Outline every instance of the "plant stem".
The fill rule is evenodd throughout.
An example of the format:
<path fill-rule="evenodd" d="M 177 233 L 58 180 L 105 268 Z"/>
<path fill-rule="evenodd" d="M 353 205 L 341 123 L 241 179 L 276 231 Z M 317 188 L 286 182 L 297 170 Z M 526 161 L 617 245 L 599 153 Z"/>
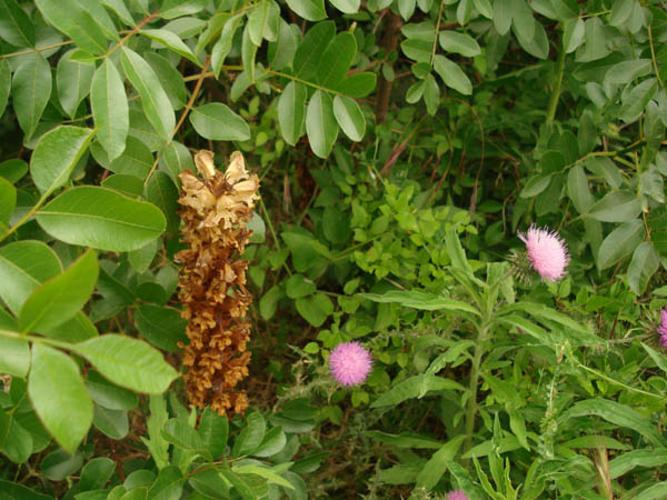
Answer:
<path fill-rule="evenodd" d="M 477 399 L 477 395 L 480 373 L 480 367 L 482 358 L 484 354 L 484 343 L 486 339 L 489 327 L 489 323 L 485 321 L 482 325 L 479 330 L 474 352 L 470 376 L 469 392 L 470 393 L 467 405 L 465 424 L 465 431 L 466 437 L 464 450 L 469 451 L 471 446 L 474 432 L 476 415 L 478 410 Z"/>
<path fill-rule="evenodd" d="M 657 62 L 654 44 L 651 25 L 648 23 L 647 30 L 648 38 L 650 49 L 653 68 L 657 79 L 659 83 L 661 88 L 665 87 L 664 83 L 662 80 Z"/>
<path fill-rule="evenodd" d="M 562 47 L 557 60 L 557 70 L 556 79 L 554 83 L 554 86 L 548 105 L 546 121 L 547 126 L 549 126 L 553 123 L 557 109 L 560 97 L 563 77 L 564 73 L 565 51 Z"/>
<path fill-rule="evenodd" d="M 38 337 L 7 330 L 0 329 L 0 336 L 10 338 L 24 340 L 37 343 L 41 343 L 55 347 L 76 352 L 75 345 L 43 337 Z"/>

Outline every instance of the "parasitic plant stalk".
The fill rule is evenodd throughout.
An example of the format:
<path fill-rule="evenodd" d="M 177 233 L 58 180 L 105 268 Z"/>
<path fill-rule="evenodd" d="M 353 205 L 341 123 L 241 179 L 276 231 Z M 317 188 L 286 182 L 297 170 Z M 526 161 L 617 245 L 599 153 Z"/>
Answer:
<path fill-rule="evenodd" d="M 215 169 L 212 152 L 203 150 L 195 154 L 195 163 L 201 178 L 188 171 L 181 172 L 182 193 L 180 199 L 182 221 L 182 240 L 188 247 L 176 255 L 176 261 L 182 264 L 179 280 L 179 298 L 184 306 L 183 317 L 189 321 L 186 332 L 190 343 L 181 346 L 184 352 L 183 364 L 186 368 L 185 379 L 189 403 L 200 408 L 209 406 L 220 414 L 243 413 L 248 405 L 247 394 L 237 386 L 247 376 L 250 353 L 247 349 L 251 324 L 244 318 L 253 298 L 245 287 L 248 262 L 240 258 L 251 234 L 247 226 L 258 198 L 259 179 L 256 175 L 248 173 L 241 152 L 234 152 L 225 173 Z"/>

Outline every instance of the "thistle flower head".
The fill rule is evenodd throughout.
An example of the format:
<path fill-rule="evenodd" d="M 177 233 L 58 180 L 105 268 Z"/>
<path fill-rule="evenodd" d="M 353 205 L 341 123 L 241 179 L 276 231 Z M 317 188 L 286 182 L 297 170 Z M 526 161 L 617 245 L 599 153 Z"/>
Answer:
<path fill-rule="evenodd" d="M 657 331 L 660 336 L 660 342 L 663 347 L 667 348 L 667 308 L 661 310 L 661 321 L 657 329 Z"/>
<path fill-rule="evenodd" d="M 454 491 L 450 491 L 447 495 L 447 500 L 469 500 L 468 497 L 463 490 L 452 490 Z"/>
<path fill-rule="evenodd" d="M 525 234 L 520 234 L 519 236 L 526 246 L 528 258 L 532 266 L 545 281 L 556 281 L 562 278 L 565 274 L 565 269 L 569 263 L 570 259 L 565 243 L 561 237 L 554 231 L 538 228 L 532 225 Z"/>
<path fill-rule="evenodd" d="M 340 344 L 333 349 L 329 358 L 329 366 L 332 377 L 339 383 L 345 386 L 351 386 L 363 383 L 366 379 L 371 369 L 372 361 L 370 353 L 358 342 L 348 342 Z"/>

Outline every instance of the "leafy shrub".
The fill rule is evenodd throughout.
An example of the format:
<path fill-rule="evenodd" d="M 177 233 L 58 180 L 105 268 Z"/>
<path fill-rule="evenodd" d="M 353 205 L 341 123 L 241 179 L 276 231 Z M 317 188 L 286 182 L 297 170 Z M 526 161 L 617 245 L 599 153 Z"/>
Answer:
<path fill-rule="evenodd" d="M 0 492 L 9 498 L 352 498 L 439 498 L 457 488 L 471 498 L 664 498 L 667 494 L 667 360 L 655 330 L 667 301 L 667 207 L 665 203 L 667 100 L 667 16 L 661 2 L 630 0 L 367 0 L 63 0 L 0 0 L 0 371 L 4 390 L 0 394 Z M 190 407 L 181 375 L 181 347 L 189 342 L 178 296 L 180 236 L 179 173 L 195 170 L 193 152 L 212 149 L 223 159 L 238 148 L 261 181 L 262 199 L 250 224 L 248 285 L 257 298 L 249 313 L 252 331 L 248 413 L 238 417 Z M 572 257 L 564 279 L 542 283 L 530 267 L 517 234 L 533 224 L 559 230 Z M 338 344 L 359 340 L 373 355 L 373 369 L 364 384 L 344 389 L 329 376 L 328 355 Z"/>

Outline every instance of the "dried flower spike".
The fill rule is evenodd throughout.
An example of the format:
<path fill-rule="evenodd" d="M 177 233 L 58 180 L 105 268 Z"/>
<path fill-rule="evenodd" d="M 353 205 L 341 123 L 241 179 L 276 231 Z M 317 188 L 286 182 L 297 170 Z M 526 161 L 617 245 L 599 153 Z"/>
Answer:
<path fill-rule="evenodd" d="M 182 264 L 179 280 L 179 298 L 184 306 L 183 316 L 188 320 L 187 333 L 189 344 L 180 346 L 184 349 L 183 363 L 186 368 L 185 378 L 189 403 L 201 408 L 208 405 L 220 414 L 243 412 L 248 406 L 247 395 L 236 387 L 248 374 L 250 355 L 247 349 L 251 325 L 245 320 L 246 310 L 253 300 L 246 287 L 246 272 L 248 263 L 240 258 L 251 233 L 247 228 L 247 222 L 251 219 L 259 186 L 258 176 L 247 172 L 241 152 L 233 152 L 225 174 L 215 169 L 212 151 L 200 151 L 195 156 L 195 163 L 203 180 L 188 171 L 181 172 L 182 193 L 179 202 L 182 206 L 182 240 L 188 247 L 176 255 L 176 260 Z"/>
<path fill-rule="evenodd" d="M 372 361 L 370 353 L 358 342 L 348 342 L 340 344 L 333 349 L 329 358 L 329 363 L 331 374 L 336 381 L 345 386 L 351 386 L 363 383 L 367 378 L 372 366 Z"/>
<path fill-rule="evenodd" d="M 562 278 L 565 274 L 565 270 L 570 260 L 567 248 L 563 240 L 556 232 L 531 226 L 528 230 L 526 234 L 520 234 L 519 237 L 526 245 L 528 258 L 532 266 L 545 281 L 556 281 Z"/>

